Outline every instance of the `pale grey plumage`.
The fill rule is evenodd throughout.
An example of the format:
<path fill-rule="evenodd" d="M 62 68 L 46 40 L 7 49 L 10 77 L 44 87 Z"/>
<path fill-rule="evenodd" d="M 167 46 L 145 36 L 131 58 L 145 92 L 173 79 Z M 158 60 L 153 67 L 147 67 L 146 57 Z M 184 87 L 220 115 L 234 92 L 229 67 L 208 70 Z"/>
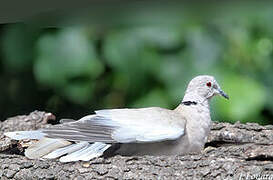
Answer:
<path fill-rule="evenodd" d="M 81 143 L 77 143 L 66 146 L 62 148 L 57 149 L 52 152 L 51 152 L 45 156 L 43 156 L 43 158 L 48 159 L 53 159 L 58 158 L 64 155 L 73 153 L 74 152 L 78 151 L 84 148 L 88 145 L 90 144 L 87 142 L 79 142 Z"/>
<path fill-rule="evenodd" d="M 60 162 L 69 162 L 82 160 L 83 161 L 88 161 L 96 157 L 98 157 L 102 155 L 106 149 L 107 149 L 112 145 L 102 143 L 100 142 L 96 142 L 92 144 L 89 144 L 85 147 L 79 150 L 67 155 L 60 158 Z"/>
<path fill-rule="evenodd" d="M 38 142 L 31 145 L 25 150 L 25 156 L 31 159 L 36 159 L 44 156 L 56 149 L 62 148 L 71 144 L 71 142 L 61 139 L 54 139 L 43 137 L 45 138 L 41 138 Z"/>
<path fill-rule="evenodd" d="M 96 111 L 96 116 L 90 116 L 75 122 L 64 124 L 54 128 L 46 129 L 42 131 L 48 138 L 65 138 L 66 140 L 77 141 L 99 142 L 110 143 L 130 143 L 134 142 L 138 143 L 145 142 L 155 142 L 165 140 L 174 140 L 183 135 L 186 120 L 178 121 L 175 120 L 185 118 L 173 111 L 156 107 L 151 108 L 131 109 L 116 109 Z"/>
<path fill-rule="evenodd" d="M 28 158 L 60 158 L 61 162 L 77 161 L 78 160 L 88 161 L 92 158 L 100 156 L 115 143 L 121 143 L 121 147 L 115 152 L 124 155 L 143 155 L 147 154 L 152 155 L 165 155 L 184 154 L 195 151 L 201 151 L 204 146 L 206 139 L 210 129 L 211 117 L 210 119 L 209 101 L 213 96 L 219 94 L 227 98 L 229 97 L 221 90 L 219 85 L 212 76 L 198 76 L 191 80 L 188 86 L 182 102 L 176 109 L 172 110 L 156 107 L 133 109 L 114 109 L 97 111 L 92 115 L 86 116 L 77 121 L 63 120 L 64 124 L 57 125 L 51 128 L 34 131 L 31 133 L 18 132 L 6 133 L 10 138 L 18 139 L 26 137 L 32 139 L 40 139 L 39 142 L 29 147 L 25 153 Z M 47 150 L 40 148 L 47 146 Z M 74 142 L 77 144 L 70 144 Z"/>
<path fill-rule="evenodd" d="M 13 137 L 11 138 L 15 140 L 32 139 L 40 139 L 44 137 L 45 135 L 41 130 L 38 130 L 34 131 L 20 131 L 10 132 L 6 132 L 5 135 L 9 137 Z"/>

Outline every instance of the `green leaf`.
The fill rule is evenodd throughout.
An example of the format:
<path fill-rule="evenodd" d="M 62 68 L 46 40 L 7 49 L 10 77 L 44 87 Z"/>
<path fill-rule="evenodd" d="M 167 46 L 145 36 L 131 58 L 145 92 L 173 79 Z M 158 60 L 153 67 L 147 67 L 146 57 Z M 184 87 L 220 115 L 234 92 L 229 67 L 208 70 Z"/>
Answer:
<path fill-rule="evenodd" d="M 221 81 L 222 88 L 230 97 L 229 102 L 222 98 L 217 98 L 214 103 L 215 103 L 214 109 L 218 113 L 218 117 L 233 122 L 239 121 L 244 122 L 252 122 L 250 121 L 259 122 L 260 120 L 258 117 L 265 104 L 266 98 L 265 90 L 261 84 L 254 80 L 247 77 L 241 76 L 237 74 L 233 74 L 229 73 L 230 74 L 225 74 L 224 78 Z"/>
<path fill-rule="evenodd" d="M 92 81 L 102 73 L 104 68 L 101 62 L 98 58 L 95 50 L 94 43 L 89 38 L 89 34 L 80 27 L 75 27 L 71 28 L 66 28 L 55 34 L 46 34 L 39 39 L 37 50 L 37 57 L 34 64 L 34 74 L 39 83 L 40 83 L 47 87 L 53 88 L 56 92 L 66 96 L 67 98 L 76 103 L 84 103 L 86 98 L 90 97 L 92 93 L 91 88 Z"/>
<path fill-rule="evenodd" d="M 168 97 L 164 91 L 160 89 L 154 89 L 149 93 L 136 101 L 130 106 L 133 107 L 140 107 L 138 108 L 145 107 L 159 107 L 168 108 L 169 106 L 169 102 Z"/>
<path fill-rule="evenodd" d="M 94 85 L 90 83 L 86 82 L 85 83 L 79 82 L 75 82 L 77 83 L 69 83 L 63 90 L 64 95 L 71 101 L 77 104 L 85 104 L 91 101 L 92 93 L 94 89 Z"/>
<path fill-rule="evenodd" d="M 34 44 L 38 36 L 37 36 L 39 31 L 38 31 L 27 26 L 22 24 L 18 24 L 14 25 L 10 25 L 8 26 L 4 29 L 4 33 L 2 35 L 3 39 L 2 40 L 3 45 L 2 48 L 4 56 L 3 60 L 3 64 L 6 66 L 6 70 L 14 72 L 15 71 L 24 71 L 30 68 L 31 68 L 33 57 Z"/>

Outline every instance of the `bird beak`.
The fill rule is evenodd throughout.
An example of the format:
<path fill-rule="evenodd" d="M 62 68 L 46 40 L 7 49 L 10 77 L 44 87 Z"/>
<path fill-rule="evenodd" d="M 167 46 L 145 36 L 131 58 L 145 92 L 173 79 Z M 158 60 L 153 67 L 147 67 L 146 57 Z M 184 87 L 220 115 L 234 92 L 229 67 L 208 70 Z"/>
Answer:
<path fill-rule="evenodd" d="M 219 94 L 224 97 L 224 98 L 229 99 L 229 97 L 225 92 L 220 89 L 218 89 Z"/>

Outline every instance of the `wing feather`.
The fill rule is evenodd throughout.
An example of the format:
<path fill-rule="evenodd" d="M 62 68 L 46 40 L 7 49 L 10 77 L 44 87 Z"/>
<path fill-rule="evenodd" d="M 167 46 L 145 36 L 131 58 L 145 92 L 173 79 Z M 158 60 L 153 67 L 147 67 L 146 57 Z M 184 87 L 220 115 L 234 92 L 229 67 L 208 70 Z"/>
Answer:
<path fill-rule="evenodd" d="M 184 132 L 186 121 L 181 115 L 174 111 L 161 108 L 157 108 L 130 109 L 121 109 L 101 110 L 94 112 L 97 114 L 87 116 L 77 121 L 59 125 L 55 127 L 43 130 L 42 132 L 46 134 L 46 137 L 64 139 L 74 141 L 103 142 L 101 143 L 134 143 L 157 142 L 168 140 L 175 140 L 184 134 Z"/>

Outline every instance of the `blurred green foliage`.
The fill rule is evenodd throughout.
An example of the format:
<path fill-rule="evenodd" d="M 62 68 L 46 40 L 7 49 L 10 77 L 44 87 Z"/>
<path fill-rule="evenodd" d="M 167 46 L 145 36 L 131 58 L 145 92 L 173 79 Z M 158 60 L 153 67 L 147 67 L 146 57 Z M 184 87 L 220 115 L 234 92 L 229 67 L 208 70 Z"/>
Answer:
<path fill-rule="evenodd" d="M 0 79 L 2 96 L 0 101 L 1 116 L 5 117 L 28 111 L 38 108 L 53 112 L 60 116 L 80 117 L 96 109 L 107 108 L 159 106 L 169 108 L 173 108 L 180 103 L 188 81 L 193 77 L 200 74 L 214 75 L 225 92 L 229 94 L 230 102 L 218 97 L 212 100 L 212 114 L 214 120 L 234 122 L 256 122 L 264 124 L 273 123 L 273 74 L 273 27 L 272 20 L 273 14 L 273 10 L 253 13 L 249 16 L 234 17 L 236 16 L 214 18 L 206 21 L 201 21 L 193 17 L 189 20 L 183 22 L 183 16 L 180 23 L 170 24 L 150 24 L 109 27 L 101 32 L 94 26 L 76 26 L 60 28 L 39 29 L 20 24 L 8 25 L 3 25 L 1 33 L 1 58 L 2 70 Z"/>
<path fill-rule="evenodd" d="M 75 103 L 83 104 L 86 103 L 93 93 L 94 84 L 91 82 L 103 72 L 103 66 L 97 56 L 92 38 L 88 37 L 88 33 L 82 28 L 66 28 L 55 34 L 47 34 L 39 38 L 37 42 L 37 57 L 35 60 L 33 71 L 35 77 L 40 84 L 56 90 L 56 93 L 61 94 L 66 98 Z"/>

